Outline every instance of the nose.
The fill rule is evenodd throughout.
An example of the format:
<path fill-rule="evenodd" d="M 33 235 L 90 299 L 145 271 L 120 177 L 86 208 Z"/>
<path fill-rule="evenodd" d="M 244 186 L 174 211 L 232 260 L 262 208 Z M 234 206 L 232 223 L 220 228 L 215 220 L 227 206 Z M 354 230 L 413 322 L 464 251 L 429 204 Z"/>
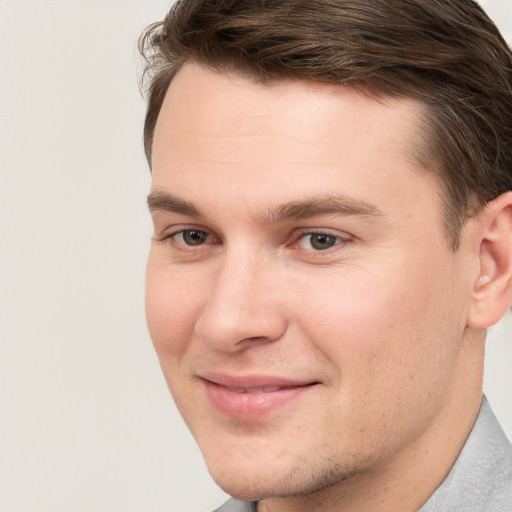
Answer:
<path fill-rule="evenodd" d="M 267 343 L 278 340 L 287 331 L 287 319 L 282 307 L 282 299 L 279 295 L 276 276 L 271 264 L 259 262 L 254 257 L 250 258 L 243 255 L 226 255 L 213 279 L 210 295 L 195 325 L 196 335 L 209 345 L 222 352 L 237 352 L 254 345 Z"/>

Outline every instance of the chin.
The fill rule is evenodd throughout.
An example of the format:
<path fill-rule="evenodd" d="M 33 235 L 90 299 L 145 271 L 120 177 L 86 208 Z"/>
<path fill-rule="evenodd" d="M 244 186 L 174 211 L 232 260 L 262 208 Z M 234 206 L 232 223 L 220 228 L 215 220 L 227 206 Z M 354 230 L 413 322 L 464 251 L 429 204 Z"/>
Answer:
<path fill-rule="evenodd" d="M 279 483 L 275 477 L 275 473 L 272 469 L 269 471 L 268 465 L 259 460 L 231 461 L 230 460 L 224 461 L 220 464 L 215 463 L 211 464 L 207 458 L 206 462 L 211 475 L 216 484 L 228 494 L 241 501 L 253 501 L 276 495 L 276 491 L 280 494 Z"/>
<path fill-rule="evenodd" d="M 272 498 L 278 498 L 310 496 L 334 486 L 338 486 L 343 482 L 355 476 L 358 472 L 340 468 L 340 466 L 321 468 L 312 467 L 310 462 L 306 462 L 280 467 L 276 461 L 248 460 L 241 463 L 238 459 L 233 465 L 228 461 L 221 466 L 207 464 L 211 475 L 218 486 L 231 496 L 242 501 L 254 501 Z"/>
<path fill-rule="evenodd" d="M 219 487 L 232 497 L 242 501 L 253 501 L 281 494 L 282 490 L 281 487 L 274 477 L 274 471 L 268 471 L 268 465 L 260 463 L 262 461 L 253 461 L 247 460 L 245 462 L 238 461 L 234 464 L 229 461 L 225 461 L 221 464 L 210 464 L 207 459 L 207 466 L 213 479 Z"/>

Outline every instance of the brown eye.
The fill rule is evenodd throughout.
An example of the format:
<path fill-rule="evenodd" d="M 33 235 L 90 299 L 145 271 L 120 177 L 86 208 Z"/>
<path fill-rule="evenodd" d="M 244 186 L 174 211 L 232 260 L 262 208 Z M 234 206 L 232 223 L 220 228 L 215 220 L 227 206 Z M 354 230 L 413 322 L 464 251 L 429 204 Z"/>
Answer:
<path fill-rule="evenodd" d="M 194 246 L 200 245 L 206 242 L 208 235 L 206 232 L 199 230 L 185 230 L 178 234 L 178 235 L 182 240 L 185 245 Z"/>

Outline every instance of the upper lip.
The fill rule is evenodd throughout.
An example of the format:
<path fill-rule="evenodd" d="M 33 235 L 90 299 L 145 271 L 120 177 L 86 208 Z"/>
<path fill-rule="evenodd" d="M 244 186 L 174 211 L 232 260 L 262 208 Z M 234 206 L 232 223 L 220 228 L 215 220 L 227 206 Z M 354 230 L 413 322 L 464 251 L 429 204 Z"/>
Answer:
<path fill-rule="evenodd" d="M 211 383 L 234 390 L 247 390 L 254 389 L 271 391 L 286 388 L 301 387 L 319 383 L 311 379 L 296 379 L 278 376 L 256 375 L 246 375 L 238 376 L 213 372 L 200 375 L 200 378 Z"/>

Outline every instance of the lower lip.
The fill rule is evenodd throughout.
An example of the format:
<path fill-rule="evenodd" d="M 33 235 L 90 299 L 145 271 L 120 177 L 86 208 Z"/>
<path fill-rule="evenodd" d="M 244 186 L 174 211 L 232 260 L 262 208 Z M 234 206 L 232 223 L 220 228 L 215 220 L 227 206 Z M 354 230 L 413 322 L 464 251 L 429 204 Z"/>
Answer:
<path fill-rule="evenodd" d="M 314 384 L 310 385 L 287 388 L 272 392 L 248 393 L 238 393 L 208 381 L 203 381 L 210 403 L 220 412 L 224 415 L 233 418 L 244 420 L 257 420 L 277 411 L 299 399 L 317 386 Z"/>

